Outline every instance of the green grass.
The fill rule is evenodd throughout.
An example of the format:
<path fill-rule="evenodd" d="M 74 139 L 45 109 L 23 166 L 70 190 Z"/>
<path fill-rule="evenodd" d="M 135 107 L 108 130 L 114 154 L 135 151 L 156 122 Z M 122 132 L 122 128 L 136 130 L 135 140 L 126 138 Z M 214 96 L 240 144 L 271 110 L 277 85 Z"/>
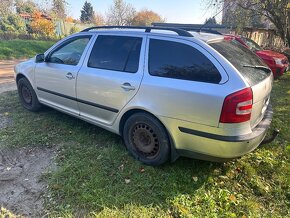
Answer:
<path fill-rule="evenodd" d="M 23 109 L 18 101 L 16 92 L 11 92 L 0 96 L 0 112 L 13 119 L 13 126 L 0 130 L 0 146 L 4 147 L 41 146 L 49 146 L 58 147 L 59 151 L 57 156 L 58 170 L 52 173 L 46 174 L 44 178 L 49 184 L 49 190 L 45 197 L 46 211 L 52 217 L 88 216 L 93 217 L 285 217 L 290 216 L 290 133 L 290 74 L 288 73 L 275 82 L 272 94 L 272 103 L 274 107 L 274 118 L 271 129 L 277 128 L 282 131 L 272 143 L 261 146 L 253 152 L 237 160 L 225 163 L 213 163 L 184 158 L 180 158 L 174 163 L 158 167 L 150 167 L 142 165 L 128 154 L 123 145 L 121 138 L 107 131 L 51 109 L 46 109 L 39 113 L 31 113 Z"/>
<path fill-rule="evenodd" d="M 43 53 L 56 42 L 52 41 L 48 41 L 32 40 L 24 40 L 16 39 L 14 40 L 1 40 L 0 43 L 0 60 L 14 59 L 27 58 L 35 56 L 36 54 Z"/>

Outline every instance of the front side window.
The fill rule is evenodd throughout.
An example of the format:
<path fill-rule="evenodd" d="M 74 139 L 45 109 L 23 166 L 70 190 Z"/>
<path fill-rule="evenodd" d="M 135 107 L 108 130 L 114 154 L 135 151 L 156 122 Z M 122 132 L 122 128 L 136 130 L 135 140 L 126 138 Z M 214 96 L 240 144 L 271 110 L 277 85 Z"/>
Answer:
<path fill-rule="evenodd" d="M 69 65 L 77 65 L 82 55 L 84 50 L 88 43 L 91 37 L 92 36 L 81 36 L 83 37 L 79 37 L 71 39 L 70 39 L 55 50 L 50 54 L 48 59 L 47 62 L 51 63 L 55 63 Z"/>
<path fill-rule="evenodd" d="M 219 83 L 221 80 L 221 76 L 219 72 L 212 62 L 203 54 L 199 51 L 191 46 L 184 44 L 176 42 L 161 40 L 151 39 L 149 49 L 149 71 L 150 75 L 185 80 L 204 82 L 211 83 Z"/>
<path fill-rule="evenodd" d="M 97 39 L 92 50 L 88 63 L 88 67 L 95 68 L 110 70 L 118 71 L 122 71 L 132 73 L 134 73 L 138 71 L 139 62 L 141 46 L 142 42 L 142 38 L 137 37 L 117 36 L 110 36 L 100 35 Z"/>

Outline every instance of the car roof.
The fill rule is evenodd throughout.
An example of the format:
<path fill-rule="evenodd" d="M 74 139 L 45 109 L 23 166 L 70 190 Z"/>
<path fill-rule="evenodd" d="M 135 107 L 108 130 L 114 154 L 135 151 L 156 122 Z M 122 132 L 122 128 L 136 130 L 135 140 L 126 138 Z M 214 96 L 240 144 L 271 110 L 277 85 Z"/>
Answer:
<path fill-rule="evenodd" d="M 128 33 L 141 36 L 147 35 L 162 36 L 191 39 L 193 38 L 201 40 L 207 43 L 214 41 L 221 40 L 225 39 L 223 35 L 214 34 L 210 33 L 199 32 L 193 31 L 188 31 L 192 36 L 193 37 L 189 37 L 179 36 L 178 33 L 174 32 L 171 30 L 166 30 L 152 29 L 151 32 L 145 32 L 143 28 L 138 29 L 101 29 L 91 30 L 87 32 L 80 32 L 83 33 L 95 33 L 114 34 L 119 33 L 124 34 L 128 34 Z"/>

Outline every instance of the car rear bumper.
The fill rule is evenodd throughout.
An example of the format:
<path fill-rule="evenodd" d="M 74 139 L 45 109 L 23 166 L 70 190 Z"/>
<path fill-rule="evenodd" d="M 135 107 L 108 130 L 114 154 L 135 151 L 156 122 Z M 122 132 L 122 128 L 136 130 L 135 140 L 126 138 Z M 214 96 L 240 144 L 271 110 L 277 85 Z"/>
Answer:
<path fill-rule="evenodd" d="M 186 146 L 186 149 L 183 148 L 177 149 L 177 153 L 181 156 L 193 157 L 194 158 L 213 161 L 221 161 L 236 158 L 250 152 L 256 148 L 262 142 L 271 123 L 272 119 L 273 113 L 271 105 L 269 105 L 265 113 L 263 120 L 254 128 L 250 134 L 235 136 L 227 136 L 217 135 L 185 128 L 179 126 L 180 134 L 185 138 L 184 142 L 188 145 L 191 141 L 195 140 L 199 140 L 200 144 L 198 148 L 195 146 Z"/>

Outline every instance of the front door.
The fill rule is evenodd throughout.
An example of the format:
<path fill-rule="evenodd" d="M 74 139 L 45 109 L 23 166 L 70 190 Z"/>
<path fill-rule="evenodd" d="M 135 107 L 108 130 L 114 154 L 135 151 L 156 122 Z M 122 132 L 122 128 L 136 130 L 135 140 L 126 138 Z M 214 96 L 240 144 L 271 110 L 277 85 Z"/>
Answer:
<path fill-rule="evenodd" d="M 76 99 L 76 90 L 75 90 L 77 74 L 81 67 L 91 36 L 92 35 L 83 35 L 70 38 L 64 41 L 54 48 L 45 58 L 45 62 L 39 63 L 36 65 L 35 72 L 35 82 L 37 87 L 37 91 L 38 97 L 40 102 L 47 104 L 53 107 L 58 108 L 72 114 L 79 114 L 78 105 Z"/>

